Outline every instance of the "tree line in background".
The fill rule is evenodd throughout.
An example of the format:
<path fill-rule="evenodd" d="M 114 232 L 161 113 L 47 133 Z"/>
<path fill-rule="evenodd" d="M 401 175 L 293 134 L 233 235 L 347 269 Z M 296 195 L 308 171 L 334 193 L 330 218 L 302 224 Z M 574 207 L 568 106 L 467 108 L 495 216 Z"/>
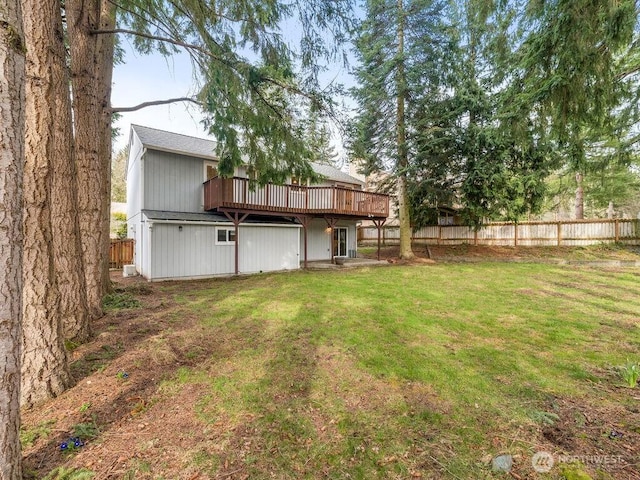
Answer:
<path fill-rule="evenodd" d="M 519 220 L 546 207 L 557 211 L 566 202 L 568 188 L 576 192 L 576 218 L 583 218 L 583 187 L 589 186 L 591 208 L 605 209 L 610 201 L 628 200 L 640 180 L 638 154 L 638 102 L 640 73 L 638 7 L 634 0 L 541 0 L 519 1 L 479 0 L 368 0 L 365 17 L 356 29 L 356 51 L 360 64 L 355 71 L 359 84 L 353 91 L 358 105 L 351 146 L 354 156 L 361 159 L 366 174 L 384 169 L 391 172 L 390 182 L 398 197 L 402 257 L 410 257 L 410 228 L 436 222 L 438 206 L 457 206 L 468 224 L 478 226 L 485 220 Z"/>
<path fill-rule="evenodd" d="M 498 216 L 515 219 L 540 207 L 550 172 L 580 173 L 587 179 L 604 168 L 622 168 L 636 162 L 638 90 L 637 8 L 633 0 L 610 1 L 370 0 L 364 3 L 364 18 L 357 20 L 349 0 L 224 0 L 216 3 L 203 0 L 6 0 L 0 12 L 0 60 L 3 70 L 0 92 L 0 341 L 2 351 L 0 399 L 0 479 L 20 479 L 19 404 L 29 407 L 60 393 L 72 383 L 64 341 L 84 342 L 91 334 L 91 321 L 102 315 L 101 300 L 110 287 L 108 273 L 111 130 L 112 114 L 145 106 L 113 108 L 110 103 L 112 67 L 119 58 L 118 36 L 128 36 L 138 52 L 170 55 L 181 49 L 190 53 L 201 91 L 193 100 L 203 108 L 206 129 L 216 137 L 220 174 L 227 175 L 247 159 L 260 182 L 282 182 L 289 176 L 315 178 L 308 161 L 332 161 L 326 117 L 334 116 L 333 89 L 321 88 L 318 78 L 327 62 L 340 56 L 342 43 L 352 34 L 359 62 L 355 70 L 359 85 L 353 92 L 359 108 L 352 126 L 351 150 L 369 172 L 388 170 L 399 200 L 403 257 L 411 257 L 409 228 L 426 220 L 440 203 L 460 203 L 471 223 Z M 286 42 L 279 29 L 286 21 L 300 24 L 298 38 Z"/>

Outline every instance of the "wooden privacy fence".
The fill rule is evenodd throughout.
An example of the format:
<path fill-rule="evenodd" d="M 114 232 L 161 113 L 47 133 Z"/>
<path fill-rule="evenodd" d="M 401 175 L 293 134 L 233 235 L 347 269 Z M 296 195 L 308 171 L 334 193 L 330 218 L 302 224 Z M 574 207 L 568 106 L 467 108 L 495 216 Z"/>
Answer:
<path fill-rule="evenodd" d="M 131 239 L 112 239 L 110 245 L 110 261 L 109 268 L 120 269 L 125 265 L 133 263 L 134 245 L 135 240 Z"/>
<path fill-rule="evenodd" d="M 467 226 L 429 226 L 414 230 L 412 240 L 417 243 L 451 245 L 462 244 L 508 246 L 579 246 L 592 244 L 617 242 L 632 245 L 640 245 L 640 220 L 632 219 L 594 219 L 592 220 L 572 220 L 552 222 L 522 222 L 517 224 L 502 222 L 488 223 L 477 231 Z M 358 242 L 363 243 L 376 243 L 378 238 L 378 232 L 375 226 L 367 226 L 358 228 Z M 396 225 L 382 228 L 381 237 L 383 244 L 391 245 L 399 243 L 399 229 Z"/>

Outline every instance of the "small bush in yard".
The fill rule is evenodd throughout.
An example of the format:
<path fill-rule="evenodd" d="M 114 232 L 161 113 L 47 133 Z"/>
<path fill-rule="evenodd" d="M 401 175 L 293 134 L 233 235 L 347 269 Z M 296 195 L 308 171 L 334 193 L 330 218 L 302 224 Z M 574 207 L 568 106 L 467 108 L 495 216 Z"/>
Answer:
<path fill-rule="evenodd" d="M 103 307 L 107 310 L 115 310 L 140 307 L 140 303 L 134 296 L 127 292 L 114 292 L 107 295 L 103 298 Z"/>
<path fill-rule="evenodd" d="M 624 382 L 631 388 L 635 388 L 637 385 L 638 379 L 640 376 L 640 366 L 637 362 L 633 362 L 627 361 L 627 363 L 619 368 L 619 373 Z"/>

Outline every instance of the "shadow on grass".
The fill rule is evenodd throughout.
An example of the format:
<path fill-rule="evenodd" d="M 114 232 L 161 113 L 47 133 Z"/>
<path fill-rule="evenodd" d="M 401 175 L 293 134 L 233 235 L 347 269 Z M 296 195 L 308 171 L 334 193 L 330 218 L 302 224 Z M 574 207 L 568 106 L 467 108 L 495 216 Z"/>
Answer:
<path fill-rule="evenodd" d="M 36 442 L 35 448 L 27 449 L 23 462 L 27 478 L 41 478 L 56 467 L 67 464 L 74 456 L 73 452 L 60 450 L 60 444 L 73 436 L 74 425 L 92 423 L 97 427 L 98 435 L 87 442 L 98 444 L 109 438 L 110 431 L 124 426 L 138 414 L 147 409 L 156 399 L 160 381 L 175 377 L 179 369 L 232 357 L 241 350 L 255 347 L 262 339 L 262 332 L 258 321 L 241 313 L 216 325 L 204 328 L 200 317 L 191 310 L 190 305 L 182 305 L 175 299 L 184 295 L 189 299 L 206 289 L 213 292 L 201 301 L 211 305 L 209 314 L 215 318 L 214 306 L 216 302 L 221 302 L 233 296 L 237 287 L 227 288 L 230 281 L 216 280 L 191 282 L 187 285 L 178 283 L 156 285 L 151 299 L 145 298 L 146 308 L 112 312 L 94 324 L 94 340 L 78 348 L 81 355 L 72 366 L 76 384 L 59 397 L 40 406 L 52 414 L 66 412 L 57 422 L 57 427 L 45 441 Z M 119 455 L 115 453 L 115 457 L 102 462 L 101 468 L 107 468 L 112 460 L 115 466 Z M 163 339 L 161 352 L 153 351 L 160 342 L 153 342 L 157 338 Z M 83 403 L 92 406 L 86 409 L 79 408 Z M 87 446 L 74 451 L 82 454 Z M 101 476 L 113 475 L 102 471 Z M 128 372 L 124 379 L 121 372 Z"/>
<path fill-rule="evenodd" d="M 256 416 L 254 421 L 247 421 L 235 428 L 226 453 L 220 459 L 221 468 L 216 472 L 216 476 L 224 478 L 238 472 L 242 472 L 251 476 L 264 476 L 273 473 L 291 472 L 292 478 L 297 478 L 301 471 L 301 464 L 308 452 L 308 447 L 314 435 L 314 429 L 308 418 L 309 397 L 317 369 L 317 346 L 313 340 L 314 326 L 307 321 L 304 310 L 290 321 L 278 333 L 270 349 L 274 354 L 266 365 L 265 376 L 259 382 L 258 395 L 253 401 Z M 247 457 L 253 453 L 261 459 L 255 463 L 247 462 Z"/>

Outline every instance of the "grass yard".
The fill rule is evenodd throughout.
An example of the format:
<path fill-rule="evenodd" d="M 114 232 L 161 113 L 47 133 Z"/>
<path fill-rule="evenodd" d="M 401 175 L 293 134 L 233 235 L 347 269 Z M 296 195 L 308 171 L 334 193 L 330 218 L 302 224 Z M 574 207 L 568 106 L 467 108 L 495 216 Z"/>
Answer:
<path fill-rule="evenodd" d="M 96 340 L 73 351 L 77 386 L 24 417 L 26 466 L 39 478 L 58 466 L 59 479 L 73 467 L 95 472 L 94 478 L 187 479 L 412 478 L 455 479 L 524 478 L 611 479 L 640 478 L 640 388 L 626 388 L 616 367 L 640 360 L 640 273 L 633 269 L 601 269 L 533 264 L 476 263 L 378 267 L 344 271 L 301 272 L 204 281 L 127 286 L 124 293 L 140 300 L 142 307 L 123 308 L 119 303 L 99 325 Z M 80 425 L 94 426 L 85 446 L 70 452 L 57 448 Z M 548 474 L 534 471 L 531 456 L 540 451 L 553 453 L 555 464 Z M 503 453 L 514 457 L 511 473 L 492 472 L 492 458 Z"/>

